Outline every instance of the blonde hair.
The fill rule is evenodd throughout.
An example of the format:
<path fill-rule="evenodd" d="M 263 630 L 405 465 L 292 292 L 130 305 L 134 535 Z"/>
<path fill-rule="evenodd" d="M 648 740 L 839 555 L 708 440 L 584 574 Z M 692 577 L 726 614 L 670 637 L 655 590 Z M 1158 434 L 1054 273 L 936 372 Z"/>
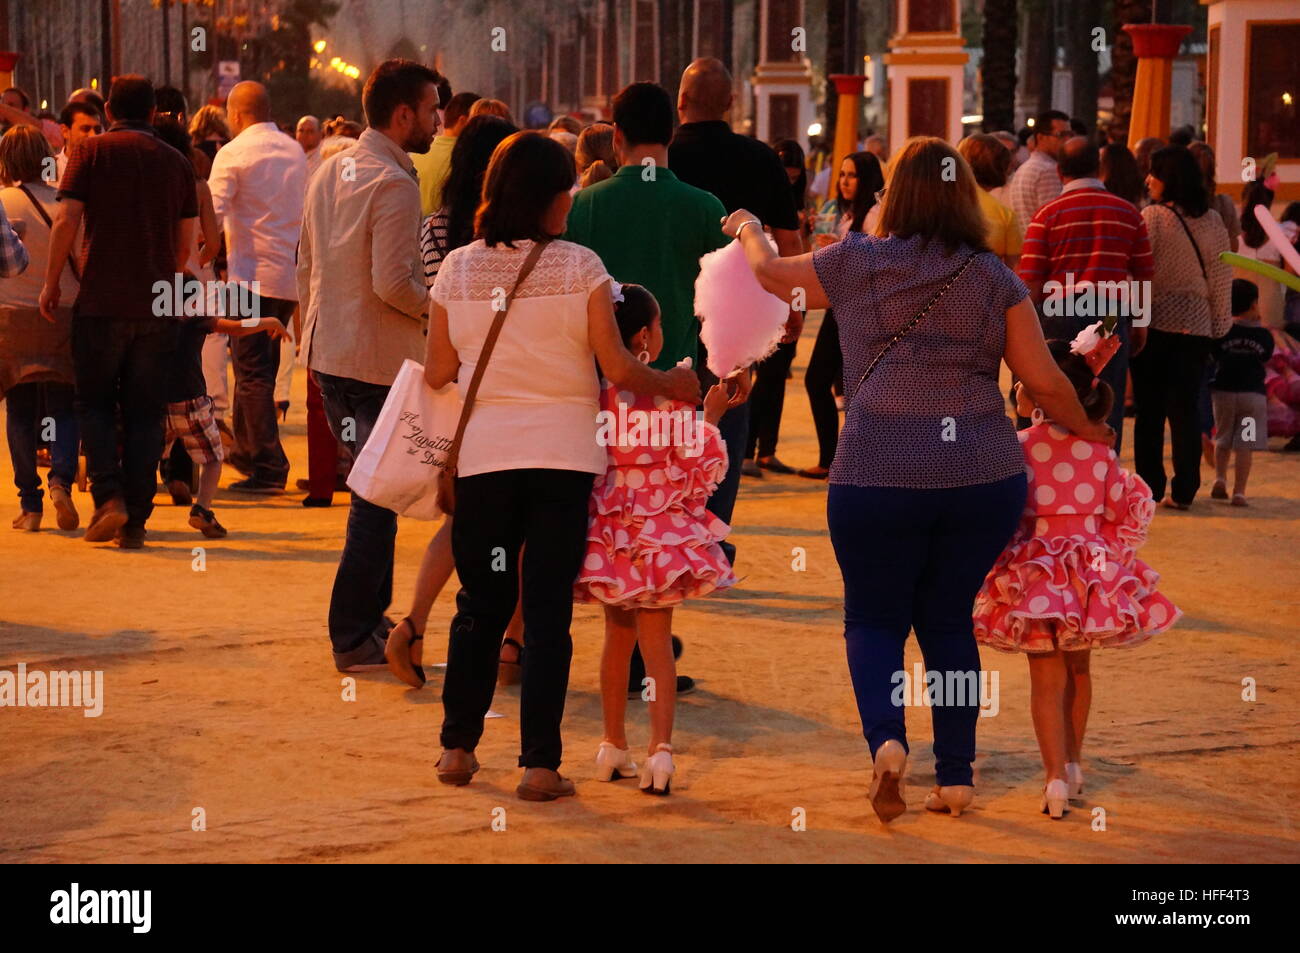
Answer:
<path fill-rule="evenodd" d="M 42 174 L 48 166 L 53 172 L 52 165 L 47 166 L 46 160 L 52 156 L 48 142 L 42 132 L 35 126 L 22 124 L 11 127 L 0 139 L 0 182 L 15 185 L 44 180 Z"/>
<path fill-rule="evenodd" d="M 471 107 L 469 113 L 470 118 L 482 115 L 490 115 L 502 118 L 513 123 L 513 119 L 507 104 L 500 100 L 483 98 L 476 101 Z"/>
<path fill-rule="evenodd" d="M 904 239 L 920 234 L 926 242 L 937 239 L 950 253 L 963 245 L 978 251 L 987 251 L 987 225 L 978 200 L 978 186 L 971 168 L 961 154 L 944 140 L 934 137 L 915 137 L 908 140 L 890 162 L 882 209 L 876 229 L 877 236 L 896 235 Z"/>
<path fill-rule="evenodd" d="M 230 139 L 229 129 L 227 125 L 225 112 L 221 107 L 209 104 L 202 107 L 195 113 L 191 120 L 188 131 L 192 139 L 196 143 L 204 141 L 214 133 L 226 140 Z"/>

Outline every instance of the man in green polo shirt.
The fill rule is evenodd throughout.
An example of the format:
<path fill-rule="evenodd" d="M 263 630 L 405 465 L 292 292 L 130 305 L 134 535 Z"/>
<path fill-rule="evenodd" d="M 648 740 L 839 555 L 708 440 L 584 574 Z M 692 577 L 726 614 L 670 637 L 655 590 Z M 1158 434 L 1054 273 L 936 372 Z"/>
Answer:
<path fill-rule="evenodd" d="M 628 86 L 614 98 L 615 147 L 621 164 L 614 176 L 575 194 L 564 238 L 590 248 L 598 254 L 611 276 L 619 282 L 645 285 L 660 303 L 665 346 L 653 367 L 667 370 L 688 356 L 698 368 L 699 323 L 694 314 L 694 286 L 701 256 L 730 242 L 719 226 L 726 211 L 716 196 L 681 182 L 668 168 L 668 144 L 673 134 L 674 110 L 670 94 L 657 84 L 642 81 Z"/>
<path fill-rule="evenodd" d="M 701 256 L 730 242 L 719 226 L 726 210 L 716 196 L 682 182 L 668 169 L 668 145 L 673 135 L 674 109 L 670 94 L 657 84 L 642 82 L 626 86 L 613 100 L 614 140 L 621 167 L 612 177 L 575 194 L 564 238 L 590 248 L 598 254 L 610 275 L 618 282 L 643 284 L 656 298 L 660 307 L 664 346 L 653 366 L 666 371 L 688 356 L 699 369 L 699 323 L 694 313 L 694 286 Z M 633 653 L 628 693 L 640 693 L 645 670 L 638 647 Z M 693 691 L 696 685 L 691 677 L 678 674 L 676 690 L 679 695 Z M 674 656 L 680 653 L 680 643 L 674 635 Z"/>

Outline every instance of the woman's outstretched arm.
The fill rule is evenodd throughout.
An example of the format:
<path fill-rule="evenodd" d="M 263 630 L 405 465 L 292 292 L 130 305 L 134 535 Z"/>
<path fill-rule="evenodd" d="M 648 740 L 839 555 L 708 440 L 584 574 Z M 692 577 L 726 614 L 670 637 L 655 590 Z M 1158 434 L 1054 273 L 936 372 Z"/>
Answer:
<path fill-rule="evenodd" d="M 802 311 L 828 308 L 830 303 L 814 269 L 811 253 L 785 258 L 780 257 L 763 234 L 758 218 L 744 209 L 739 209 L 723 220 L 723 233 L 739 238 L 747 259 L 762 287 L 782 300 L 795 305 L 798 292 L 802 291 Z"/>

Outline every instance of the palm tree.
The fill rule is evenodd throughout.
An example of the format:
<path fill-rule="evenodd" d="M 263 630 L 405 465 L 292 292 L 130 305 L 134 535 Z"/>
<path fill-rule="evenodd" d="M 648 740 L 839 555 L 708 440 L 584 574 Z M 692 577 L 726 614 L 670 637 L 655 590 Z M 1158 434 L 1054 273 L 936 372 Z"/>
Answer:
<path fill-rule="evenodd" d="M 1072 0 L 1068 8 L 1067 18 L 1066 63 L 1070 67 L 1072 79 L 1072 112 L 1088 126 L 1090 131 L 1096 124 L 1099 90 L 1098 54 L 1093 45 L 1093 31 L 1102 25 L 1102 0 Z"/>
<path fill-rule="evenodd" d="M 983 52 L 981 68 L 983 95 L 983 127 L 985 131 L 1010 130 L 1014 128 L 1014 114 L 1016 83 L 1016 62 L 1018 17 L 1017 0 L 985 0 L 983 20 Z"/>

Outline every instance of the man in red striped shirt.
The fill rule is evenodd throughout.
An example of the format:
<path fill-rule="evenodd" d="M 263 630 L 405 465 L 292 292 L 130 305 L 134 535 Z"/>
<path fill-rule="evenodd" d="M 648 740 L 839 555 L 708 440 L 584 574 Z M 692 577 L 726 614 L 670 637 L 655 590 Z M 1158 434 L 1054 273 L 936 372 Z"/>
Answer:
<path fill-rule="evenodd" d="M 1146 227 L 1138 211 L 1130 203 L 1109 192 L 1099 178 L 1099 149 L 1084 137 L 1074 137 L 1062 146 L 1058 162 L 1064 185 L 1061 196 L 1041 206 L 1028 226 L 1017 271 L 1038 307 L 1046 336 L 1071 340 L 1078 331 L 1102 318 L 1113 316 L 1122 346 L 1100 375 L 1115 389 L 1116 401 L 1109 420 L 1117 435 L 1117 452 L 1122 435 L 1124 390 L 1130 354 L 1140 350 L 1145 340 L 1154 265 Z"/>

